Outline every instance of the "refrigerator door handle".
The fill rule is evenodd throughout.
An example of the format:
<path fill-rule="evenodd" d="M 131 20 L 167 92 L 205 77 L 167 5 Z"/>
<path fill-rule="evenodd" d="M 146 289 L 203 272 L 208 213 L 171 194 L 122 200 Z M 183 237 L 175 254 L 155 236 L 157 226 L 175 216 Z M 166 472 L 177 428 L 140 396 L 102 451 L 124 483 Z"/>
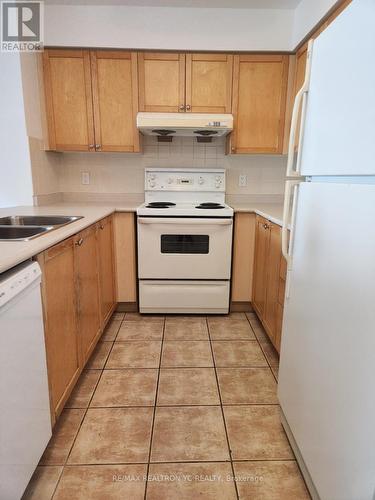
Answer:
<path fill-rule="evenodd" d="M 306 112 L 306 107 L 307 93 L 309 89 L 311 68 L 311 60 L 313 44 L 313 40 L 308 41 L 305 76 L 304 82 L 296 95 L 292 113 L 288 150 L 287 168 L 286 175 L 288 177 L 294 177 L 299 176 L 300 168 L 302 142 Z M 302 108 L 299 134 L 299 145 L 296 155 L 296 162 L 294 162 L 295 155 L 296 135 L 298 124 L 299 112 L 302 104 Z M 294 169 L 294 163 L 296 164 Z"/>
<path fill-rule="evenodd" d="M 287 265 L 286 290 L 285 297 L 289 299 L 290 291 L 290 274 L 292 270 L 292 255 L 295 229 L 296 209 L 299 184 L 304 181 L 300 179 L 301 180 L 290 180 L 286 181 L 283 215 L 283 220 L 281 234 L 282 253 L 286 261 Z M 290 230 L 290 234 L 288 234 L 288 230 Z"/>

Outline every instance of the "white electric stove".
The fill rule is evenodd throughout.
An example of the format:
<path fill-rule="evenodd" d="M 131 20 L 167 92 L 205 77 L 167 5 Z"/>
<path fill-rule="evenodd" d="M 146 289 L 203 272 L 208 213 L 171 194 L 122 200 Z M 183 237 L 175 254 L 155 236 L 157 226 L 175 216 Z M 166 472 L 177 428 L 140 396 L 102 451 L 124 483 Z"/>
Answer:
<path fill-rule="evenodd" d="M 145 202 L 137 210 L 138 248 L 139 304 L 141 313 L 229 313 L 229 303 L 232 243 L 233 209 L 225 204 L 225 169 L 177 169 L 147 168 L 145 172 Z"/>

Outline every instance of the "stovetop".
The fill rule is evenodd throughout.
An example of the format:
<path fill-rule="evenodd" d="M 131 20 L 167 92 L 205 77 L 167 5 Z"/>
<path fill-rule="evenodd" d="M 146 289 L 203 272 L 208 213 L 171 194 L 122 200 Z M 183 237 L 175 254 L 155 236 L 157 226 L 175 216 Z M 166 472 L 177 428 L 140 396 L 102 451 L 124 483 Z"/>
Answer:
<path fill-rule="evenodd" d="M 196 201 L 198 202 L 190 202 L 180 203 L 176 201 L 174 205 L 169 205 L 162 208 L 158 206 L 151 206 L 146 202 L 137 208 L 137 216 L 180 217 L 185 217 L 189 216 L 194 217 L 233 217 L 233 209 L 225 203 L 215 203 L 211 206 L 202 207 L 204 202 Z M 155 204 L 159 202 L 151 202 Z M 207 203 L 213 203 L 212 201 Z"/>

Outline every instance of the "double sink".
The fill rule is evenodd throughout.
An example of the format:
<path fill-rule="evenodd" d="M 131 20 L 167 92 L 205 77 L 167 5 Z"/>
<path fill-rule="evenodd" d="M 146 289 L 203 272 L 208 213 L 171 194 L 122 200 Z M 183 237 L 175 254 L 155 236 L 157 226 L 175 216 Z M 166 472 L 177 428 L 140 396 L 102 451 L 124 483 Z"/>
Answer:
<path fill-rule="evenodd" d="M 76 221 L 82 218 L 82 216 L 68 216 L 28 215 L 11 215 L 13 216 L 0 217 L 0 241 L 28 241 L 44 234 Z"/>

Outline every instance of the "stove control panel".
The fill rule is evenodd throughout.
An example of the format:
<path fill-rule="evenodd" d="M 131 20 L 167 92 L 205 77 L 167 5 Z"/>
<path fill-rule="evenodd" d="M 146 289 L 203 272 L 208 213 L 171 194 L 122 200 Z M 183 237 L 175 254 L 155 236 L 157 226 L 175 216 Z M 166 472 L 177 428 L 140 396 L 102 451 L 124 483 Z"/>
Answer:
<path fill-rule="evenodd" d="M 194 192 L 198 191 L 213 192 L 225 192 L 225 169 L 212 169 L 208 170 L 198 169 L 155 169 L 147 168 L 145 171 L 145 191 L 181 191 Z"/>

